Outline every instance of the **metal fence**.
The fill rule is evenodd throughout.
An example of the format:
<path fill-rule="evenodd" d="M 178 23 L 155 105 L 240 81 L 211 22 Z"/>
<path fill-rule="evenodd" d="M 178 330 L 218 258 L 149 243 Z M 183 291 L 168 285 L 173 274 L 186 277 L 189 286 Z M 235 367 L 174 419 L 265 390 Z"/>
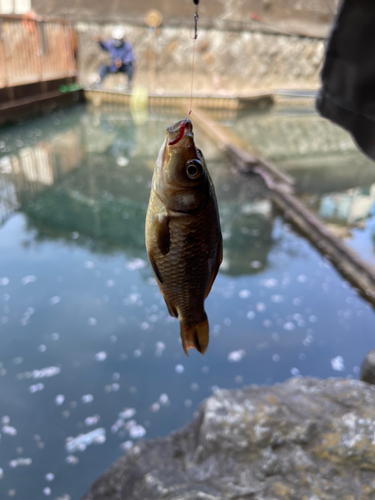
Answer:
<path fill-rule="evenodd" d="M 76 56 L 77 50 L 77 40 L 73 24 L 62 20 L 47 20 L 33 19 L 28 16 L 0 15 L 0 88 L 32 83 L 74 76 L 77 72 Z"/>

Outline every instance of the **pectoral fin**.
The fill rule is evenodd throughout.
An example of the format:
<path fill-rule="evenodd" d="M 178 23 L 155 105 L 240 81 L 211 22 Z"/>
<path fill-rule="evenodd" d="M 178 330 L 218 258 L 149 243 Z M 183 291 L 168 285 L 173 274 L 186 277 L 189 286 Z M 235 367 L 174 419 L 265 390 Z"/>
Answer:
<path fill-rule="evenodd" d="M 148 252 L 148 256 L 154 273 L 158 281 L 162 284 L 163 282 L 163 280 L 158 268 L 157 267 L 155 260 L 151 252 Z"/>
<path fill-rule="evenodd" d="M 169 221 L 169 217 L 166 215 L 159 215 L 155 221 L 155 226 L 156 242 L 159 249 L 162 255 L 168 254 L 170 247 L 170 240 Z"/>
<path fill-rule="evenodd" d="M 223 254 L 222 241 L 221 239 L 219 246 L 216 262 L 215 262 L 207 289 L 205 296 L 206 299 L 210 292 L 220 267 L 223 258 Z"/>

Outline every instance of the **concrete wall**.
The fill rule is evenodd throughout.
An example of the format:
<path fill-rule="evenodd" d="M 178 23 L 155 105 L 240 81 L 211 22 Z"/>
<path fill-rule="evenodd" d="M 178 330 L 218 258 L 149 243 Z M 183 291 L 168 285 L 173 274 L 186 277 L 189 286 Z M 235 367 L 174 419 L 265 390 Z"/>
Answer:
<path fill-rule="evenodd" d="M 314 88 L 318 86 L 320 70 L 324 53 L 324 43 L 322 39 L 249 31 L 236 32 L 213 29 L 201 29 L 196 44 L 194 86 L 195 93 L 247 94 L 260 89 L 287 88 Z M 127 39 L 133 44 L 137 59 L 134 83 L 146 86 L 150 92 L 190 92 L 193 42 L 188 28 L 164 27 L 154 34 L 146 28 L 136 26 L 124 25 Z M 92 40 L 96 34 L 105 39 L 110 37 L 111 25 L 103 26 L 94 24 L 78 23 L 77 28 L 79 35 L 79 56 L 80 78 L 86 84 L 92 83 L 96 76 L 99 65 L 108 61 L 108 55 Z M 105 83 L 105 87 L 116 87 L 125 83 L 125 75 L 110 75 Z"/>
<path fill-rule="evenodd" d="M 199 8 L 200 22 L 202 27 L 214 27 L 222 29 L 251 29 L 261 24 L 264 28 L 276 27 L 289 32 L 314 36 L 325 36 L 332 18 L 332 14 L 336 9 L 339 0 L 201 0 Z M 33 9 L 39 14 L 46 16 L 66 17 L 76 21 L 105 23 L 116 22 L 143 25 L 146 12 L 151 9 L 157 9 L 162 13 L 164 26 L 191 26 L 194 7 L 192 0 L 75 0 L 31 0 Z M 257 21 L 252 20 L 255 13 L 257 17 Z"/>

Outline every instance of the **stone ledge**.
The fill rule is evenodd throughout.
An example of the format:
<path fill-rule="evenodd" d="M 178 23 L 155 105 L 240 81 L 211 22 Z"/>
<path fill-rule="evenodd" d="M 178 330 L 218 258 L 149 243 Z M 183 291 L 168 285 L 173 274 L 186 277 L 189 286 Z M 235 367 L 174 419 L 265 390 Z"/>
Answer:
<path fill-rule="evenodd" d="M 102 477 L 97 480 L 82 500 L 144 500 L 163 499 L 184 500 L 203 499 L 207 500 L 236 499 L 272 500 L 277 499 L 300 500 L 373 499 L 375 494 L 375 388 L 361 381 L 336 379 L 319 380 L 310 378 L 295 378 L 273 386 L 252 386 L 239 390 L 220 390 L 202 404 L 195 419 L 186 427 L 164 438 L 140 442 L 114 464 Z"/>

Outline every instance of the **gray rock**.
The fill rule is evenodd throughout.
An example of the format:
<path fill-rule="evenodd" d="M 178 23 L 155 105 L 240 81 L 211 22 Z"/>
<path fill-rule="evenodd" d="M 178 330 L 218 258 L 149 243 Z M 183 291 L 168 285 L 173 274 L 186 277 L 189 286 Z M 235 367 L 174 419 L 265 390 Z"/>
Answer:
<path fill-rule="evenodd" d="M 305 378 L 295 378 L 271 387 L 253 386 L 239 390 L 220 390 L 203 403 L 194 421 L 183 429 L 167 437 L 138 443 L 93 485 L 82 500 L 151 500 L 155 499 L 192 500 L 200 499 L 205 500 L 273 500 L 278 499 L 299 500 L 369 500 L 375 498 L 375 388 L 360 381 L 335 379 L 321 380 Z"/>
<path fill-rule="evenodd" d="M 363 361 L 361 366 L 360 379 L 361 380 L 370 384 L 375 385 L 375 349 L 372 349 L 366 356 Z"/>

